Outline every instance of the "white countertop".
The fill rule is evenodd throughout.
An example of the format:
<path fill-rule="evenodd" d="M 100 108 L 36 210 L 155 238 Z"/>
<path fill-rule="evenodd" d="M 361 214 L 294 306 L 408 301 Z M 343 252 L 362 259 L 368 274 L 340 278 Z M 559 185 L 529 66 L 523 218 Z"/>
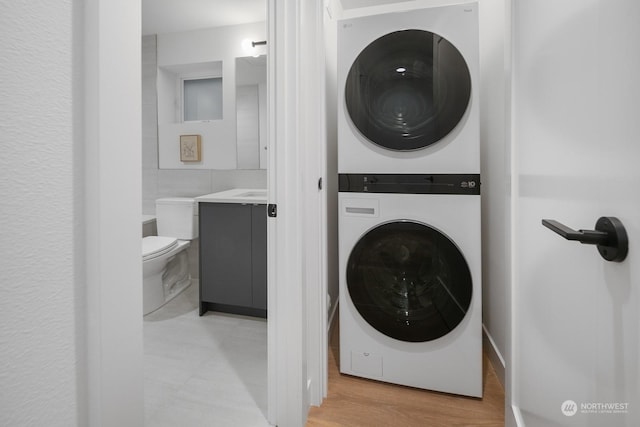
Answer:
<path fill-rule="evenodd" d="M 142 224 L 147 224 L 155 221 L 156 219 L 156 217 L 152 215 L 147 215 L 143 214 L 142 217 Z"/>
<path fill-rule="evenodd" d="M 262 204 L 267 204 L 267 189 L 255 189 L 237 188 L 233 189 L 201 196 L 195 198 L 196 202 L 200 203 L 204 202 L 209 203 L 239 203 Z"/>

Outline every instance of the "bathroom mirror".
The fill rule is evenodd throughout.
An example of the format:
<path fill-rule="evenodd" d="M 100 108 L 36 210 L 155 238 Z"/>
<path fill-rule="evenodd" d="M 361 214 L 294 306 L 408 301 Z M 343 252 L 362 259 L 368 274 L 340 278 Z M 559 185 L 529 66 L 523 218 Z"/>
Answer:
<path fill-rule="evenodd" d="M 235 71 L 236 85 L 236 135 L 237 169 L 266 169 L 266 143 L 267 139 L 266 130 L 267 113 L 266 70 L 266 54 L 256 57 L 236 57 Z"/>

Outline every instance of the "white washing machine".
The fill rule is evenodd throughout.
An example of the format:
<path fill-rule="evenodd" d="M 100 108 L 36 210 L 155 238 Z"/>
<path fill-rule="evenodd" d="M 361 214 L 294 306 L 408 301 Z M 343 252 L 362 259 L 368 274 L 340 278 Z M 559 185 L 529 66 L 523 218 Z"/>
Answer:
<path fill-rule="evenodd" d="M 340 341 L 340 371 L 346 374 L 425 389 L 477 397 L 482 397 L 481 278 L 481 247 L 479 175 L 397 175 L 341 175 L 339 199 Z M 412 187 L 417 192 L 422 194 L 406 194 Z"/>
<path fill-rule="evenodd" d="M 478 7 L 476 2 L 457 5 L 437 7 L 341 20 L 338 24 L 338 169 L 340 173 L 480 173 L 479 119 L 478 22 Z"/>

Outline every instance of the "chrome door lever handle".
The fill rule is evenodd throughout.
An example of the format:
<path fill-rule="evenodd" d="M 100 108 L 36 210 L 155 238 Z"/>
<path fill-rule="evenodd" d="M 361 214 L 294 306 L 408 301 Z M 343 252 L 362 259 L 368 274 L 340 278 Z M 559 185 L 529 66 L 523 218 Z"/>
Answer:
<path fill-rule="evenodd" d="M 625 229 L 621 221 L 615 217 L 600 217 L 596 223 L 595 230 L 575 230 L 555 220 L 547 219 L 541 220 L 543 225 L 568 240 L 578 241 L 584 244 L 594 244 L 603 258 L 609 261 L 620 262 L 626 258 L 628 251 L 628 237 Z"/>

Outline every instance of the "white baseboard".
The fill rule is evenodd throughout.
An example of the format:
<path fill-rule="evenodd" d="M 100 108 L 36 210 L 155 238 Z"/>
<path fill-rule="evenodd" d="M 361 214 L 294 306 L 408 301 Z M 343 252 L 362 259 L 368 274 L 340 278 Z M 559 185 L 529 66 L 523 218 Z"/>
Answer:
<path fill-rule="evenodd" d="M 506 380 L 506 365 L 505 360 L 496 345 L 494 341 L 483 324 L 483 347 L 496 374 L 506 393 L 508 389 L 505 386 Z M 522 419 L 519 409 L 510 404 L 510 400 L 506 395 L 505 416 L 505 427 L 524 427 L 525 425 Z"/>
<path fill-rule="evenodd" d="M 512 405 L 507 405 L 505 409 L 505 427 L 525 427 L 525 424 L 521 414 L 519 408 Z"/>
<path fill-rule="evenodd" d="M 483 346 L 500 382 L 505 389 L 505 361 L 496 345 L 494 340 L 488 332 L 483 324 Z"/>

